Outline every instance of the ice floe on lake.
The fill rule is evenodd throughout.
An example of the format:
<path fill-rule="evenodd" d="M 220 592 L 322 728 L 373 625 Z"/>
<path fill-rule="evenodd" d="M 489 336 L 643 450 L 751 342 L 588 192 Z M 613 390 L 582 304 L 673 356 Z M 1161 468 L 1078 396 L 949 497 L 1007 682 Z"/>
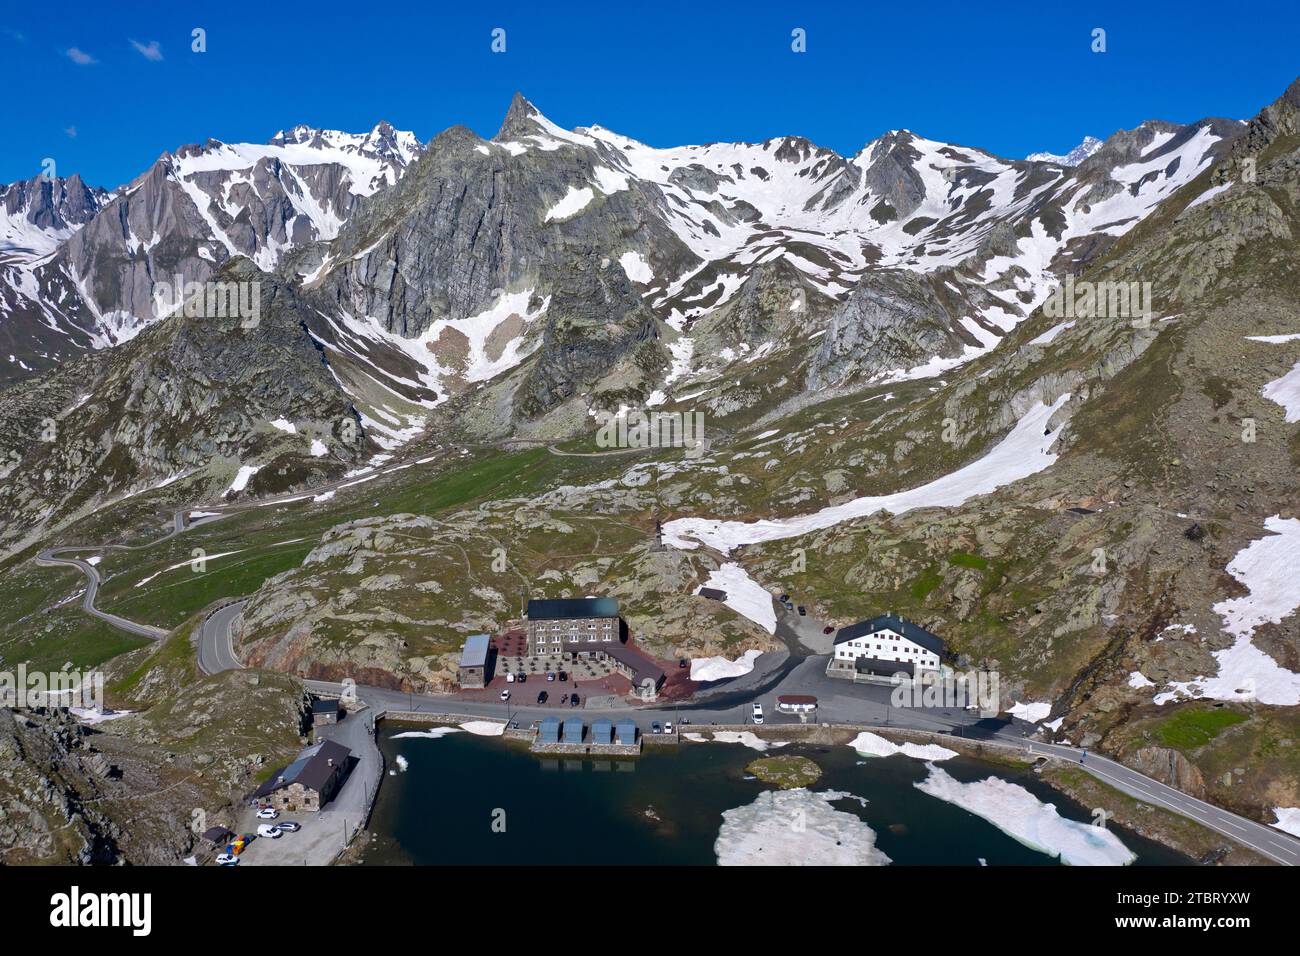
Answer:
<path fill-rule="evenodd" d="M 505 724 L 497 721 L 479 720 L 462 722 L 459 726 L 469 733 L 482 736 L 500 736 L 504 734 Z"/>
<path fill-rule="evenodd" d="M 392 735 L 392 739 L 408 739 L 413 738 L 438 739 L 449 734 L 461 732 L 461 728 L 449 726 L 439 726 L 430 728 L 426 730 L 412 731 L 406 731 Z"/>
<path fill-rule="evenodd" d="M 724 866 L 878 866 L 890 864 L 890 858 L 875 846 L 876 832 L 855 815 L 832 807 L 831 802 L 852 796 L 838 791 L 815 792 L 801 789 L 763 791 L 752 804 L 722 812 L 723 820 L 715 845 L 718 864 Z"/>
<path fill-rule="evenodd" d="M 924 793 L 959 807 L 984 819 L 1025 846 L 1054 857 L 1069 865 L 1126 865 L 1136 860 L 1136 855 L 1123 844 L 1117 836 L 1106 828 L 1064 818 L 1058 813 L 1055 805 L 1044 803 L 1024 787 L 995 777 L 969 783 L 962 783 L 931 763 L 928 778 L 913 785 Z"/>
<path fill-rule="evenodd" d="M 761 738 L 749 731 L 738 732 L 734 731 L 712 731 L 712 738 L 714 742 L 731 743 L 738 743 L 758 751 L 765 751 L 769 749 L 785 746 L 786 742 L 780 741 L 769 741 Z"/>
<path fill-rule="evenodd" d="M 933 744 L 919 744 L 908 742 L 897 744 L 871 732 L 863 731 L 848 745 L 860 754 L 869 756 L 886 757 L 898 754 L 922 760 L 944 760 L 959 755 L 955 751 Z"/>

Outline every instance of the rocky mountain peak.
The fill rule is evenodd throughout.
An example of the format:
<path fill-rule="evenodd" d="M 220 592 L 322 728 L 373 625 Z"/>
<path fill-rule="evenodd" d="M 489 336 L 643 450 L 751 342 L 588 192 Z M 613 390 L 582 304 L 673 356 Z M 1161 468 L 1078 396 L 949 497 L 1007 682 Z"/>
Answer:
<path fill-rule="evenodd" d="M 546 132 L 546 128 L 540 120 L 546 122 L 539 110 L 520 92 L 516 92 L 513 97 L 510 106 L 493 141 L 502 142 L 515 140 L 525 136 L 542 134 Z"/>
<path fill-rule="evenodd" d="M 1065 154 L 1055 154 L 1048 152 L 1035 152 L 1026 157 L 1026 161 L 1052 163 L 1058 165 L 1074 167 L 1093 155 L 1103 144 L 1101 139 L 1088 135 L 1077 145 Z"/>

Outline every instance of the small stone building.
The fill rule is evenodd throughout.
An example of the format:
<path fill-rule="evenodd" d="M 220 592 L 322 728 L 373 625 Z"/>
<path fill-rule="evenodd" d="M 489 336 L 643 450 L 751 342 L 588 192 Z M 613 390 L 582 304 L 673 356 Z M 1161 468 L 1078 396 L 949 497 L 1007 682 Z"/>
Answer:
<path fill-rule="evenodd" d="M 312 701 L 311 709 L 313 728 L 318 730 L 323 727 L 333 725 L 338 722 L 340 714 L 340 705 L 338 700 L 322 699 L 316 699 Z"/>
<path fill-rule="evenodd" d="M 458 681 L 462 689 L 480 689 L 486 686 L 489 679 L 488 672 L 488 661 L 490 649 L 490 637 L 485 634 L 469 636 L 464 643 L 458 669 Z"/>

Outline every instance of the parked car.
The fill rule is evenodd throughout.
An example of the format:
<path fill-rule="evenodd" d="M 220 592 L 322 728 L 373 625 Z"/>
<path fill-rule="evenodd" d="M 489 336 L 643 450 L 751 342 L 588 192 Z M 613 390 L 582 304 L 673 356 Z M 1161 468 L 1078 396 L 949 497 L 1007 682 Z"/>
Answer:
<path fill-rule="evenodd" d="M 288 832 L 296 832 L 301 830 L 301 824 L 293 821 L 280 821 L 277 825 L 281 831 Z"/>
<path fill-rule="evenodd" d="M 506 673 L 506 679 L 507 683 L 512 683 L 516 681 L 516 676 L 512 673 Z"/>
<path fill-rule="evenodd" d="M 789 600 L 781 602 L 787 610 L 794 610 L 794 605 Z"/>
<path fill-rule="evenodd" d="M 801 605 L 797 609 L 799 616 L 806 616 L 807 610 L 806 612 L 806 607 Z"/>
<path fill-rule="evenodd" d="M 544 704 L 548 699 L 548 693 L 545 691 L 543 691 L 538 694 L 537 699 L 537 704 Z"/>
<path fill-rule="evenodd" d="M 500 700 L 504 702 L 510 700 L 511 696 L 511 692 L 508 690 L 503 690 L 500 694 Z"/>
<path fill-rule="evenodd" d="M 688 663 L 687 659 L 679 659 L 678 664 L 679 669 L 688 667 Z"/>
<path fill-rule="evenodd" d="M 559 681 L 564 682 L 568 680 L 568 675 L 566 671 L 562 670 L 558 672 L 558 677 Z"/>
<path fill-rule="evenodd" d="M 789 594 L 781 594 L 779 597 L 779 601 L 784 604 L 789 602 Z"/>
<path fill-rule="evenodd" d="M 834 632 L 835 628 L 830 625 L 828 625 L 823 628 L 823 634 L 830 634 Z"/>
<path fill-rule="evenodd" d="M 664 734 L 673 734 L 673 725 L 672 721 L 666 721 L 664 725 Z"/>
<path fill-rule="evenodd" d="M 215 859 L 216 864 L 223 867 L 236 866 L 240 863 L 238 855 L 223 852 L 217 855 Z"/>
<path fill-rule="evenodd" d="M 762 725 L 764 721 L 764 715 L 762 705 L 758 702 L 754 702 L 752 708 L 752 722 L 757 725 Z"/>
<path fill-rule="evenodd" d="M 570 707 L 577 707 L 580 702 L 578 694 L 573 694 L 570 698 L 569 705 L 570 703 Z"/>
<path fill-rule="evenodd" d="M 653 734 L 658 734 L 662 733 L 662 726 L 658 721 L 654 721 L 651 725 L 651 730 Z"/>
<path fill-rule="evenodd" d="M 273 824 L 260 824 L 257 829 L 258 836 L 267 838 L 276 839 L 280 838 L 282 834 L 281 828 Z"/>
<path fill-rule="evenodd" d="M 549 682 L 554 682 L 555 678 L 554 672 L 549 672 L 549 670 L 546 674 L 546 680 Z"/>
<path fill-rule="evenodd" d="M 516 676 L 516 683 L 525 683 L 527 679 L 527 675 L 522 673 Z"/>
<path fill-rule="evenodd" d="M 263 807 L 257 811 L 256 815 L 257 819 L 264 820 L 273 820 L 279 817 L 279 812 L 273 808 L 269 807 Z"/>

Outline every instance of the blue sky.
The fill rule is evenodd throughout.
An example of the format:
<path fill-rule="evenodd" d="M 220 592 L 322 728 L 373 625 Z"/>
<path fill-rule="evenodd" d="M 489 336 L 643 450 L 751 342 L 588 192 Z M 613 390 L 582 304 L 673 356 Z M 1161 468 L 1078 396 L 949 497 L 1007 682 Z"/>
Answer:
<path fill-rule="evenodd" d="M 371 4 L 330 0 L 221 3 L 64 0 L 55 6 L 0 0 L 0 183 L 31 177 L 50 156 L 60 176 L 80 171 L 89 182 L 111 187 L 137 176 L 163 151 L 210 138 L 260 142 L 296 123 L 364 132 L 382 118 L 425 139 L 456 123 L 493 136 L 515 90 L 522 90 L 549 118 L 566 127 L 596 123 L 657 146 L 798 134 L 849 155 L 886 129 L 899 128 L 1017 158 L 1039 149 L 1064 152 L 1087 134 L 1104 136 L 1152 117 L 1187 122 L 1209 115 L 1251 117 L 1299 75 L 1296 4 L 1258 2 L 1232 9 L 1199 0 L 1180 2 L 901 3 L 647 2 L 630 3 L 530 2 Z M 791 30 L 806 30 L 807 53 L 791 52 Z M 1090 51 L 1092 29 L 1106 29 L 1106 53 Z M 491 30 L 506 30 L 506 53 L 491 53 Z M 206 30 L 207 52 L 191 52 L 191 30 Z"/>

